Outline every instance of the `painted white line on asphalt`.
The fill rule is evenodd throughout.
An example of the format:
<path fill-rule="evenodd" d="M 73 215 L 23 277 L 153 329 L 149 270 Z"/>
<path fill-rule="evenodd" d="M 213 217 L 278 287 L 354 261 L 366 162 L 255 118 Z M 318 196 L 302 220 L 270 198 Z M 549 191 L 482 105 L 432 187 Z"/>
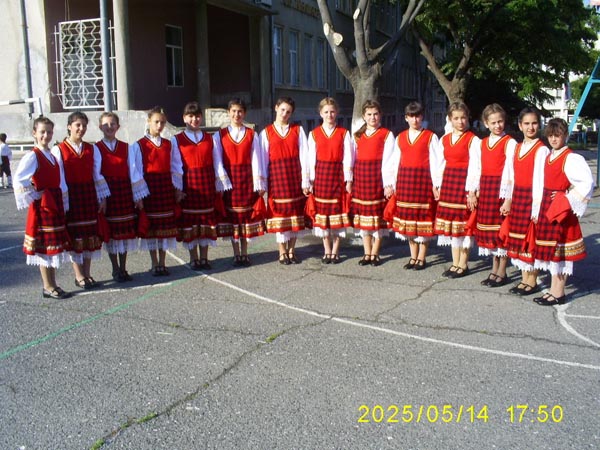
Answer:
<path fill-rule="evenodd" d="M 568 314 L 564 314 L 565 317 L 580 318 L 585 319 L 596 320 L 600 320 L 600 316 L 590 316 L 584 315 Z"/>
<path fill-rule="evenodd" d="M 138 290 L 159 287 L 169 286 L 173 283 L 169 282 L 159 283 L 147 285 L 137 286 L 132 287 L 128 288 L 114 288 L 97 290 L 95 289 L 80 291 L 71 291 L 78 296 L 82 296 L 114 293 L 126 291 L 131 290 Z"/>
<path fill-rule="evenodd" d="M 0 249 L 0 253 L 12 250 L 19 248 L 22 248 L 22 245 L 16 245 L 18 246 L 14 246 Z"/>
<path fill-rule="evenodd" d="M 24 234 L 25 231 L 23 230 L 14 230 L 10 231 L 10 230 L 8 231 L 0 231 L 0 235 L 7 234 Z"/>
<path fill-rule="evenodd" d="M 557 318 L 559 322 L 563 327 L 568 332 L 579 339 L 592 345 L 600 348 L 600 344 L 599 344 L 583 335 L 577 332 L 566 320 L 566 311 L 570 305 L 568 304 L 564 305 L 554 306 L 557 311 Z"/>
<path fill-rule="evenodd" d="M 271 299 L 239 287 L 225 281 L 220 280 L 209 275 L 203 274 L 207 279 L 253 298 L 304 314 L 329 320 L 351 326 L 358 327 L 406 338 L 468 350 L 508 357 L 555 364 L 573 367 L 590 369 L 600 371 L 600 366 L 569 361 L 560 360 L 492 349 L 464 344 L 421 336 L 402 332 L 355 321 L 336 317 L 289 305 L 285 303 Z M 172 258 L 185 264 L 183 260 L 170 252 L 168 252 Z M 591 341 L 594 345 L 598 345 Z"/>

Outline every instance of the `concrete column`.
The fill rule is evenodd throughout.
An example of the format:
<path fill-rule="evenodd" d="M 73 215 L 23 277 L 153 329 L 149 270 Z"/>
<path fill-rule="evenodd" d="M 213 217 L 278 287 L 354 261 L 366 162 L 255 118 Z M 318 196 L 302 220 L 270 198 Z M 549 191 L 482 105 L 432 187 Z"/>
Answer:
<path fill-rule="evenodd" d="M 129 43 L 129 0 L 113 0 L 114 33 L 115 45 L 115 57 L 117 89 L 117 109 L 121 111 L 134 109 L 134 99 L 132 81 L 132 76 L 131 59 Z"/>
<path fill-rule="evenodd" d="M 195 16 L 196 28 L 196 61 L 198 74 L 197 79 L 197 94 L 199 103 L 202 109 L 211 108 L 210 76 L 209 67 L 208 28 L 207 5 L 206 0 L 196 0 L 195 4 L 196 18 Z"/>

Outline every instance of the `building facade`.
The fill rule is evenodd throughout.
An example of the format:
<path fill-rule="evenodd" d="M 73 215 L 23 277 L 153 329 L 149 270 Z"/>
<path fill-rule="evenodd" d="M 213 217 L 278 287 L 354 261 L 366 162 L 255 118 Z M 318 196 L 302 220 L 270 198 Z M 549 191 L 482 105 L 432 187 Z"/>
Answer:
<path fill-rule="evenodd" d="M 117 112 L 142 111 L 160 104 L 167 112 L 171 123 L 181 125 L 181 110 L 187 101 L 196 100 L 205 108 L 207 125 L 220 126 L 223 119 L 223 109 L 231 97 L 241 97 L 249 106 L 247 120 L 261 128 L 273 119 L 273 103 L 280 96 L 290 96 L 295 99 L 297 107 L 294 120 L 301 122 L 307 130 L 318 124 L 317 103 L 325 96 L 334 96 L 341 106 L 340 120 L 346 127 L 351 124 L 353 97 L 351 86 L 337 68 L 325 37 L 316 0 L 101 0 L 26 0 L 18 0 L 24 5 L 27 22 L 32 95 L 42 98 L 44 113 L 59 113 L 77 109 L 99 111 L 105 109 L 106 91 Z M 441 131 L 444 125 L 445 97 L 428 71 L 416 43 L 409 36 L 401 44 L 396 63 L 381 82 L 380 99 L 384 112 L 383 124 L 396 132 L 406 127 L 403 118 L 403 107 L 411 100 L 420 100 L 426 107 L 430 129 Z M 14 41 L 0 49 L 0 56 L 14 70 L 1 72 L 0 100 L 28 97 L 23 85 L 26 56 L 23 47 L 19 4 L 15 0 L 8 8 L 8 39 Z M 401 20 L 402 11 L 399 5 L 380 2 L 373 4 L 371 43 L 382 42 L 393 34 Z M 329 0 L 335 29 L 344 36 L 344 45 L 353 46 L 353 0 Z M 101 7 L 107 5 L 105 15 L 109 21 L 111 66 L 108 71 L 113 87 L 106 86 L 101 41 Z M 25 113 L 28 106 L 15 106 L 0 113 Z"/>

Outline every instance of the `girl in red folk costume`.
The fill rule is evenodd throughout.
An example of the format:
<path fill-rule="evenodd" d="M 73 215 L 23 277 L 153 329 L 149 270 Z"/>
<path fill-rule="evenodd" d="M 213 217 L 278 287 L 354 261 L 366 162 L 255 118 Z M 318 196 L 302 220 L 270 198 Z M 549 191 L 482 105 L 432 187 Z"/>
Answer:
<path fill-rule="evenodd" d="M 322 260 L 324 264 L 336 264 L 340 263 L 339 252 L 340 238 L 346 236 L 345 229 L 351 225 L 344 199 L 352 190 L 354 151 L 349 130 L 335 126 L 338 109 L 336 101 L 329 97 L 322 100 L 319 104 L 319 112 L 324 124 L 310 132 L 308 139 L 308 165 L 315 202 L 315 217 L 313 225 L 313 233 L 323 239 L 324 253 Z"/>
<path fill-rule="evenodd" d="M 56 279 L 56 270 L 64 260 L 65 253 L 70 247 L 69 238 L 66 228 L 65 212 L 68 208 L 68 192 L 63 170 L 48 148 L 53 136 L 54 123 L 44 117 L 40 117 L 34 120 L 33 131 L 36 146 L 22 158 L 14 175 L 14 193 L 18 210 L 29 207 L 23 250 L 27 257 L 27 264 L 39 266 L 43 284 L 42 297 L 59 299 L 67 298 L 72 295 L 57 286 Z"/>
<path fill-rule="evenodd" d="M 552 278 L 549 292 L 533 300 L 538 304 L 546 306 L 566 303 L 565 287 L 568 276 L 573 273 L 573 262 L 583 259 L 586 255 L 582 234 L 578 219 L 583 215 L 593 192 L 594 184 L 591 170 L 582 156 L 574 153 L 566 145 L 568 134 L 568 124 L 562 119 L 556 118 L 550 120 L 546 126 L 545 133 L 552 150 L 545 162 L 543 174 L 544 186 L 539 213 L 533 211 L 536 228 L 535 268 L 550 272 Z M 538 171 L 537 176 L 543 176 Z M 534 193 L 534 199 L 539 194 Z"/>
<path fill-rule="evenodd" d="M 166 266 L 166 251 L 176 248 L 177 227 L 175 214 L 176 202 L 176 184 L 171 168 L 172 150 L 171 141 L 160 136 L 166 124 L 167 118 L 162 108 L 156 107 L 149 111 L 147 121 L 147 134 L 132 145 L 134 154 L 138 157 L 136 167 L 143 167 L 143 175 L 149 191 L 149 196 L 144 199 L 144 209 L 149 222 L 149 228 L 141 240 L 141 248 L 149 251 L 151 259 L 153 276 L 166 276 L 170 274 Z"/>
<path fill-rule="evenodd" d="M 223 222 L 218 225 L 218 235 L 222 237 L 230 237 L 234 254 L 233 265 L 237 267 L 246 267 L 252 265 L 248 253 L 248 244 L 251 239 L 263 235 L 265 231 L 262 212 L 255 211 L 255 204 L 265 205 L 262 199 L 266 186 L 261 151 L 257 133 L 253 130 L 244 126 L 244 120 L 246 113 L 246 105 L 240 98 L 234 98 L 228 104 L 228 114 L 231 122 L 229 126 L 212 135 L 216 153 L 222 154 L 223 163 L 226 173 L 217 177 L 217 190 L 224 191 L 223 200 L 226 216 Z"/>
<path fill-rule="evenodd" d="M 405 119 L 409 125 L 409 129 L 402 132 L 397 138 L 392 152 L 384 154 L 383 164 L 384 170 L 384 181 L 386 198 L 390 198 L 395 191 L 396 202 L 392 226 L 397 238 L 409 241 L 410 253 L 410 261 L 402 267 L 406 269 L 423 270 L 426 266 L 426 258 L 429 242 L 434 235 L 433 230 L 433 223 L 435 216 L 435 201 L 433 195 L 432 177 L 430 160 L 434 158 L 436 149 L 439 145 L 437 136 L 431 131 L 423 128 L 423 115 L 424 111 L 422 105 L 416 102 L 410 102 L 405 109 Z"/>
<path fill-rule="evenodd" d="M 307 155 L 308 151 L 307 140 L 305 133 L 301 126 L 290 123 L 291 116 L 295 108 L 295 101 L 288 97 L 282 97 L 277 100 L 275 107 L 276 117 L 274 123 L 266 127 L 261 133 L 261 143 L 263 149 L 266 169 L 265 174 L 268 180 L 268 207 L 267 232 L 276 233 L 276 239 L 279 249 L 279 262 L 284 265 L 298 264 L 300 261 L 295 253 L 295 248 L 298 232 L 305 228 L 304 211 L 306 199 L 310 186 Z"/>
<path fill-rule="evenodd" d="M 452 278 L 464 277 L 469 273 L 468 264 L 469 255 L 472 239 L 467 229 L 467 224 L 470 214 L 475 208 L 477 204 L 476 193 L 479 179 L 478 160 L 477 154 L 480 148 L 480 140 L 474 133 L 468 130 L 469 124 L 469 109 L 463 102 L 453 102 L 448 109 L 448 118 L 452 125 L 452 132 L 443 136 L 437 151 L 433 181 L 434 189 L 434 197 L 438 202 L 434 227 L 434 231 L 438 235 L 438 245 L 446 246 L 450 245 L 452 249 L 452 265 L 442 275 Z"/>
<path fill-rule="evenodd" d="M 186 125 L 186 129 L 172 138 L 171 143 L 173 150 L 173 174 L 177 189 L 183 193 L 183 198 L 180 203 L 182 208 L 182 215 L 179 222 L 179 233 L 177 238 L 188 249 L 190 258 L 190 267 L 194 270 L 208 270 L 212 268 L 208 259 L 208 246 L 215 244 L 217 237 L 217 218 L 215 204 L 217 193 L 217 186 L 223 191 L 223 184 L 220 180 L 228 180 L 222 164 L 221 152 L 213 145 L 212 137 L 200 129 L 202 122 L 202 112 L 198 102 L 190 102 L 184 107 L 183 118 Z"/>
<path fill-rule="evenodd" d="M 52 152 L 64 169 L 65 177 L 69 192 L 69 210 L 66 215 L 67 227 L 71 240 L 71 258 L 75 274 L 75 285 L 84 289 L 89 289 L 98 285 L 90 273 L 92 259 L 100 259 L 102 242 L 98 234 L 98 213 L 105 213 L 106 207 L 106 198 L 110 196 L 110 191 L 104 177 L 100 174 L 102 162 L 100 153 L 92 144 L 82 141 L 87 130 L 88 118 L 83 112 L 73 112 L 68 117 L 68 127 L 69 135 L 64 141 L 53 148 Z"/>
<path fill-rule="evenodd" d="M 106 211 L 105 215 L 109 230 L 109 240 L 105 244 L 105 248 L 108 252 L 112 267 L 112 277 L 114 281 L 119 282 L 131 281 L 132 277 L 127 272 L 126 265 L 128 252 L 137 250 L 138 246 L 135 208 L 141 209 L 143 205 L 142 198 L 148 195 L 148 190 L 142 174 L 140 168 L 135 166 L 135 157 L 134 153 L 128 144 L 116 138 L 116 134 L 120 127 L 119 118 L 114 112 L 105 112 L 100 115 L 99 126 L 104 138 L 95 144 L 96 149 L 100 152 L 102 159 L 101 173 L 104 177 L 111 191 L 111 195 L 107 200 Z"/>
<path fill-rule="evenodd" d="M 532 218 L 535 211 L 539 211 L 539 206 L 542 200 L 544 163 L 549 151 L 538 137 L 541 120 L 539 111 L 533 108 L 526 108 L 520 112 L 518 120 L 519 127 L 524 136 L 523 142 L 517 145 L 513 162 L 513 190 L 511 208 L 511 212 L 508 217 L 509 223 L 509 232 L 504 244 L 512 263 L 521 270 L 522 280 L 508 292 L 522 296 L 539 292 L 540 288 L 537 284 L 537 277 L 538 271 L 534 267 L 534 257 L 527 231 L 533 229 Z"/>
<path fill-rule="evenodd" d="M 502 223 L 511 210 L 512 184 L 510 180 L 511 168 L 515 154 L 516 141 L 504 132 L 506 114 L 503 108 L 497 104 L 490 104 L 484 108 L 482 115 L 482 121 L 490 131 L 490 135 L 482 140 L 479 154 L 481 173 L 479 184 L 477 215 L 477 224 L 474 233 L 479 249 L 479 256 L 493 256 L 491 273 L 480 284 L 491 287 L 498 287 L 506 284 L 509 280 L 506 273 L 507 259 L 507 253 L 500 241 L 499 232 Z"/>
<path fill-rule="evenodd" d="M 356 159 L 354 167 L 354 180 L 351 206 L 350 210 L 354 229 L 359 231 L 363 241 L 364 255 L 358 264 L 362 266 L 370 265 L 377 266 L 381 264 L 379 254 L 382 237 L 388 235 L 388 225 L 383 218 L 383 213 L 385 206 L 385 198 L 383 180 L 383 154 L 393 153 L 394 137 L 391 131 L 381 127 L 381 110 L 379 102 L 368 100 L 362 105 L 362 114 L 365 124 L 354 134 L 356 149 Z"/>

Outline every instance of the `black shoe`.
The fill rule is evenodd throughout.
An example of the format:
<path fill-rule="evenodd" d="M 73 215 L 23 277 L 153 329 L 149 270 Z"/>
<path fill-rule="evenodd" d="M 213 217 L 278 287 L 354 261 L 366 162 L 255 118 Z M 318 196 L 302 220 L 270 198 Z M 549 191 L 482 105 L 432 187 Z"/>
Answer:
<path fill-rule="evenodd" d="M 289 260 L 291 264 L 300 264 L 300 260 L 296 257 L 295 253 L 292 253 L 288 255 Z"/>
<path fill-rule="evenodd" d="M 452 274 L 454 274 L 458 268 L 457 266 L 452 265 L 442 273 L 442 276 L 447 277 L 452 277 Z"/>
<path fill-rule="evenodd" d="M 370 264 L 373 266 L 378 266 L 382 263 L 381 262 L 379 255 L 371 255 L 371 257 Z"/>
<path fill-rule="evenodd" d="M 463 268 L 459 267 L 457 267 L 457 269 L 449 273 L 448 277 L 453 279 L 460 278 L 467 276 L 470 272 L 468 267 Z"/>
<path fill-rule="evenodd" d="M 560 297 L 556 297 L 548 293 L 543 296 L 532 299 L 537 304 L 543 306 L 548 306 L 561 305 L 566 303 L 566 294 Z"/>
<path fill-rule="evenodd" d="M 417 259 L 413 269 L 417 271 L 424 270 L 427 266 L 427 264 L 426 260 L 423 260 Z"/>
<path fill-rule="evenodd" d="M 490 273 L 487 278 L 480 282 L 481 285 L 486 286 L 490 286 L 490 284 L 496 280 L 497 275 L 493 273 Z"/>
<path fill-rule="evenodd" d="M 370 257 L 370 255 L 364 255 L 358 262 L 359 265 L 362 266 L 366 266 L 371 264 Z"/>
<path fill-rule="evenodd" d="M 411 258 L 410 258 L 409 262 L 403 266 L 403 269 L 408 270 L 409 270 L 414 268 L 417 262 L 417 259 Z"/>
<path fill-rule="evenodd" d="M 330 264 L 332 262 L 331 255 L 327 254 L 322 257 L 321 262 L 324 264 Z"/>
<path fill-rule="evenodd" d="M 283 265 L 290 265 L 291 263 L 291 262 L 287 253 L 285 253 L 279 255 L 279 263 Z"/>
<path fill-rule="evenodd" d="M 251 261 L 248 255 L 242 255 L 241 258 L 241 263 L 242 267 L 247 267 L 251 266 Z"/>
<path fill-rule="evenodd" d="M 43 289 L 42 293 L 42 297 L 45 298 L 63 299 L 68 298 L 72 296 L 72 293 L 64 291 L 61 287 L 57 287 L 50 291 Z"/>
<path fill-rule="evenodd" d="M 335 254 L 333 255 L 331 255 L 331 263 L 333 264 L 337 264 L 341 263 L 341 259 L 340 259 L 339 255 Z"/>

